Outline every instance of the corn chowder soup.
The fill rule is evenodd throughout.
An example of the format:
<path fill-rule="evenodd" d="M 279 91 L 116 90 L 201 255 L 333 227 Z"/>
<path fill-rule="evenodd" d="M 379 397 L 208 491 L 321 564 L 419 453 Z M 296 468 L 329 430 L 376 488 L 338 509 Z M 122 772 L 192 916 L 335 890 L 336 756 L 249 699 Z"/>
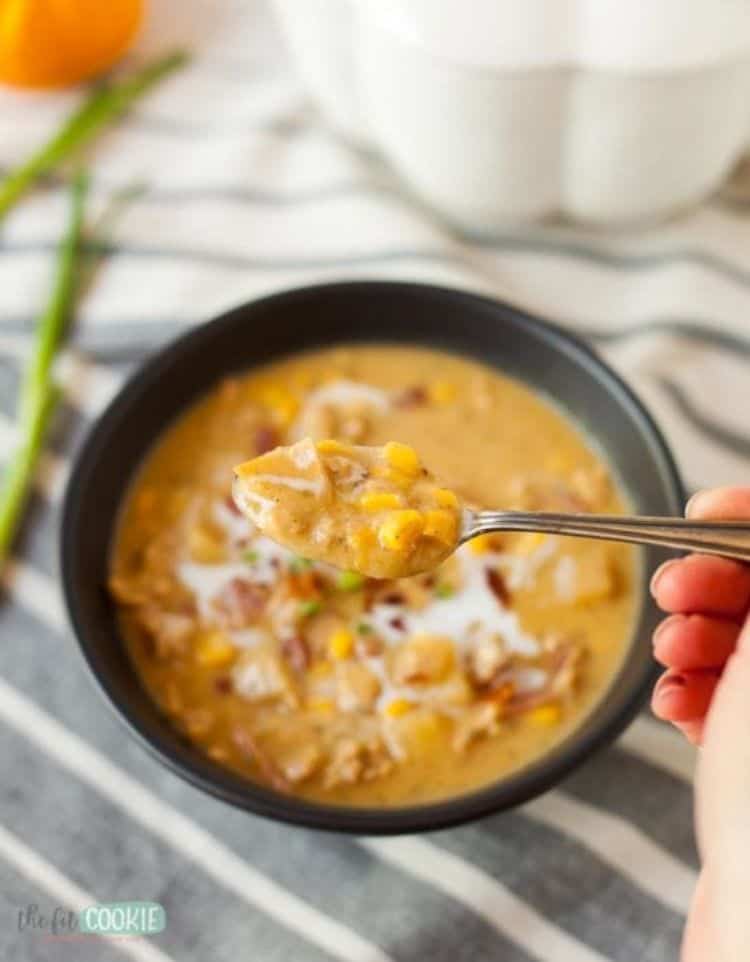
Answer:
<path fill-rule="evenodd" d="M 125 502 L 114 548 L 110 583 L 132 658 L 146 688 L 179 730 L 214 760 L 278 790 L 332 803 L 377 806 L 408 804 L 452 796 L 480 787 L 536 759 L 576 727 L 603 694 L 623 659 L 637 603 L 635 550 L 627 546 L 533 534 L 483 535 L 448 555 L 448 542 L 426 537 L 439 567 L 398 580 L 363 576 L 349 567 L 338 569 L 276 544 L 237 508 L 232 496 L 233 468 L 283 445 L 297 444 L 329 472 L 338 445 L 384 476 L 363 491 L 357 507 L 377 520 L 376 539 L 391 510 L 413 510 L 412 494 L 422 516 L 438 510 L 455 519 L 455 499 L 476 507 L 619 512 L 625 505 L 605 465 L 573 424 L 528 388 L 473 361 L 416 347 L 354 346 L 299 355 L 224 381 L 168 429 L 145 461 Z M 399 486 L 406 462 L 402 444 L 414 449 L 440 480 L 416 474 Z M 393 508 L 377 499 L 390 493 L 404 502 Z M 266 474 L 288 473 L 283 464 L 268 462 Z M 361 449 L 386 445 L 375 455 Z"/>

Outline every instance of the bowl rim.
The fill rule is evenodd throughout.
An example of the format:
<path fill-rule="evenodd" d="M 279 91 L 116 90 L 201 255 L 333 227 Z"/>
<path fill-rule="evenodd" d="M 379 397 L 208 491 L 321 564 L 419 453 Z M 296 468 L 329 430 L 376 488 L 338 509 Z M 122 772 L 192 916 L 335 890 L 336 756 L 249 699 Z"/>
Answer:
<path fill-rule="evenodd" d="M 287 289 L 250 300 L 188 329 L 170 340 L 136 368 L 110 400 L 101 415 L 92 424 L 75 458 L 66 489 L 61 516 L 60 561 L 63 593 L 74 635 L 90 677 L 121 723 L 156 759 L 190 784 L 231 805 L 257 815 L 308 828 L 365 835 L 390 835 L 434 830 L 456 826 L 523 803 L 549 789 L 624 730 L 642 706 L 659 670 L 654 662 L 645 665 L 640 678 L 613 711 L 602 700 L 595 705 L 580 725 L 543 755 L 495 782 L 465 794 L 422 804 L 377 808 L 328 804 L 272 791 L 196 753 L 185 762 L 165 739 L 156 738 L 119 695 L 108 677 L 99 668 L 95 655 L 101 641 L 84 630 L 82 614 L 84 603 L 75 590 L 73 571 L 86 477 L 112 439 L 112 429 L 126 400 L 153 388 L 163 368 L 221 326 L 232 326 L 251 309 L 282 308 L 298 298 L 321 297 L 341 291 L 366 297 L 374 290 L 453 301 L 457 307 L 468 304 L 510 317 L 556 349 L 574 357 L 591 377 L 604 385 L 615 397 L 619 407 L 626 409 L 661 462 L 664 493 L 678 511 L 686 493 L 672 452 L 652 415 L 627 383 L 578 336 L 511 303 L 458 288 L 406 281 L 358 280 L 315 284 Z M 598 724 L 591 724 L 602 711 L 605 715 Z M 115 517 L 109 520 L 110 536 L 115 523 Z M 640 617 L 649 601 L 644 597 Z"/>

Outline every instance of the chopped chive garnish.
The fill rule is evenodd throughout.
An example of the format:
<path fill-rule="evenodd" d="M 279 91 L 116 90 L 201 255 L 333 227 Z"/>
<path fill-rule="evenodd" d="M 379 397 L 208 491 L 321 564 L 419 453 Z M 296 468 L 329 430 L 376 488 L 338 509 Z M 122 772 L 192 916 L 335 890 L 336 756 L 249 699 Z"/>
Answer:
<path fill-rule="evenodd" d="M 358 590 L 364 583 L 364 577 L 358 573 L 353 571 L 342 571 L 338 573 L 336 580 L 336 588 L 341 591 L 350 592 Z"/>
<path fill-rule="evenodd" d="M 298 608 L 298 614 L 302 617 L 309 617 L 320 612 L 322 606 L 320 600 L 307 600 L 300 602 Z"/>
<path fill-rule="evenodd" d="M 297 574 L 309 570 L 312 566 L 312 561 L 306 558 L 298 556 L 292 559 L 289 564 L 289 570 L 293 573 Z"/>
<path fill-rule="evenodd" d="M 444 599 L 450 598 L 454 593 L 454 589 L 451 585 L 447 584 L 440 584 L 435 588 L 435 593 L 439 598 Z"/>
<path fill-rule="evenodd" d="M 357 633 L 361 635 L 366 635 L 372 633 L 372 628 L 370 624 L 363 621 L 359 621 L 356 627 Z"/>
<path fill-rule="evenodd" d="M 259 560 L 260 556 L 256 550 L 252 549 L 248 549 L 243 552 L 242 556 L 243 560 L 251 564 L 255 564 Z"/>

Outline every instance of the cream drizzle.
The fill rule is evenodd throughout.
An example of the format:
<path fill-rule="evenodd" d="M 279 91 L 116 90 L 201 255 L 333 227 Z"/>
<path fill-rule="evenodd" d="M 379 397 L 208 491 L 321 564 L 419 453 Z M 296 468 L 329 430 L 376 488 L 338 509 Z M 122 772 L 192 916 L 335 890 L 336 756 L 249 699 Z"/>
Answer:
<path fill-rule="evenodd" d="M 334 406 L 360 402 L 367 404 L 382 412 L 388 411 L 390 404 L 390 400 L 387 392 L 368 384 L 342 379 L 322 386 L 309 393 L 306 399 L 305 406 L 310 405 L 314 406 L 329 404 Z"/>
<path fill-rule="evenodd" d="M 243 543 L 250 539 L 256 531 L 256 527 L 247 517 L 232 510 L 222 501 L 216 501 L 213 506 L 213 512 L 215 520 L 224 530 L 232 543 Z"/>
<path fill-rule="evenodd" d="M 538 654 L 541 648 L 537 639 L 523 631 L 517 614 L 502 605 L 489 586 L 486 579 L 487 561 L 492 555 L 474 556 L 466 547 L 457 551 L 463 581 L 461 589 L 449 598 L 436 600 L 417 612 L 401 606 L 382 604 L 375 606 L 369 614 L 368 619 L 377 635 L 390 644 L 399 643 L 410 635 L 421 633 L 451 637 L 459 648 L 465 648 L 477 627 L 488 633 L 500 634 L 512 652 L 532 656 Z M 404 630 L 397 629 L 391 623 L 395 616 L 403 622 Z"/>
<path fill-rule="evenodd" d="M 262 585 L 273 585 L 278 579 L 280 565 L 287 564 L 294 557 L 292 553 L 267 538 L 260 536 L 253 540 L 249 548 L 257 554 L 257 560 L 251 563 L 247 562 L 235 561 L 211 565 L 188 561 L 181 562 L 177 567 L 178 577 L 194 595 L 200 614 L 207 619 L 211 619 L 213 602 L 230 582 L 236 578 Z"/>
<path fill-rule="evenodd" d="M 319 496 L 325 491 L 325 484 L 323 478 L 311 479 L 283 475 L 267 474 L 259 474 L 252 477 L 254 481 L 277 485 L 283 487 L 304 492 L 308 492 Z"/>

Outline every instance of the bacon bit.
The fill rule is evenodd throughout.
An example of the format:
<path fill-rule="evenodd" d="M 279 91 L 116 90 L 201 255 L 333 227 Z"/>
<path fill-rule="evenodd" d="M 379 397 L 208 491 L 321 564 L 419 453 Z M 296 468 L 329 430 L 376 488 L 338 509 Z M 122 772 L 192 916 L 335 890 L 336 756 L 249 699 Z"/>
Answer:
<path fill-rule="evenodd" d="M 286 793 L 290 792 L 290 784 L 279 771 L 261 747 L 257 738 L 246 728 L 236 727 L 232 733 L 233 740 L 237 748 L 247 759 L 256 764 L 262 776 L 272 787 L 278 791 Z"/>
<path fill-rule="evenodd" d="M 515 685 L 511 682 L 505 682 L 505 683 L 487 690 L 480 696 L 480 700 L 493 702 L 498 705 L 503 709 L 514 697 L 515 693 Z"/>
<path fill-rule="evenodd" d="M 394 400 L 395 406 L 399 408 L 410 408 L 422 406 L 428 402 L 428 394 L 426 388 L 420 385 L 415 385 L 404 389 L 397 394 Z"/>
<path fill-rule="evenodd" d="M 255 432 L 253 440 L 256 455 L 261 455 L 275 448 L 279 442 L 278 432 L 271 426 L 266 425 L 258 428 Z"/>
<path fill-rule="evenodd" d="M 231 678 L 228 676 L 225 675 L 217 677 L 214 681 L 214 689 L 219 694 L 230 694 L 233 688 Z"/>
<path fill-rule="evenodd" d="M 437 581 L 436 577 L 432 574 L 428 574 L 423 577 L 422 582 L 423 586 L 428 590 L 434 589 Z"/>
<path fill-rule="evenodd" d="M 406 625 L 404 619 L 401 617 L 395 617 L 389 620 L 389 624 L 394 630 L 402 632 L 406 630 Z"/>
<path fill-rule="evenodd" d="M 289 592 L 293 597 L 304 599 L 317 599 L 321 597 L 323 584 L 320 574 L 313 570 L 309 569 L 304 571 L 294 573 L 290 573 L 288 582 Z"/>
<path fill-rule="evenodd" d="M 489 588 L 501 604 L 507 607 L 510 605 L 510 594 L 502 574 L 496 569 L 488 566 L 485 570 L 486 582 Z"/>
<path fill-rule="evenodd" d="M 542 690 L 515 694 L 508 700 L 504 704 L 504 710 L 503 714 L 507 717 L 517 717 L 550 702 L 552 699 L 548 684 Z"/>
<path fill-rule="evenodd" d="M 240 629 L 257 621 L 264 611 L 269 593 L 267 588 L 236 576 L 229 582 L 213 603 L 222 626 L 229 629 Z"/>
<path fill-rule="evenodd" d="M 226 508 L 232 513 L 240 517 L 241 512 L 235 502 L 231 494 L 229 494 L 224 498 L 223 502 Z"/>
<path fill-rule="evenodd" d="M 404 595 L 398 592 L 391 592 L 378 599 L 381 604 L 392 605 L 402 605 L 405 603 L 405 599 Z"/>
<path fill-rule="evenodd" d="M 363 609 L 366 613 L 371 610 L 377 599 L 377 594 L 379 583 L 376 579 L 366 578 L 362 590 L 362 599 Z"/>
<path fill-rule="evenodd" d="M 359 636 L 355 643 L 355 653 L 361 657 L 377 657 L 383 654 L 384 648 L 384 644 L 382 640 L 376 636 L 372 635 Z"/>
<path fill-rule="evenodd" d="M 507 702 L 505 714 L 511 717 L 528 712 L 569 694 L 576 686 L 580 664 L 584 652 L 576 643 L 569 641 L 559 641 L 550 653 L 547 664 L 549 676 L 545 685 L 540 690 L 516 694 Z"/>
<path fill-rule="evenodd" d="M 293 670 L 299 673 L 306 671 L 311 662 L 311 657 L 309 647 L 305 639 L 300 635 L 296 634 L 284 640 L 281 645 L 281 654 Z"/>

